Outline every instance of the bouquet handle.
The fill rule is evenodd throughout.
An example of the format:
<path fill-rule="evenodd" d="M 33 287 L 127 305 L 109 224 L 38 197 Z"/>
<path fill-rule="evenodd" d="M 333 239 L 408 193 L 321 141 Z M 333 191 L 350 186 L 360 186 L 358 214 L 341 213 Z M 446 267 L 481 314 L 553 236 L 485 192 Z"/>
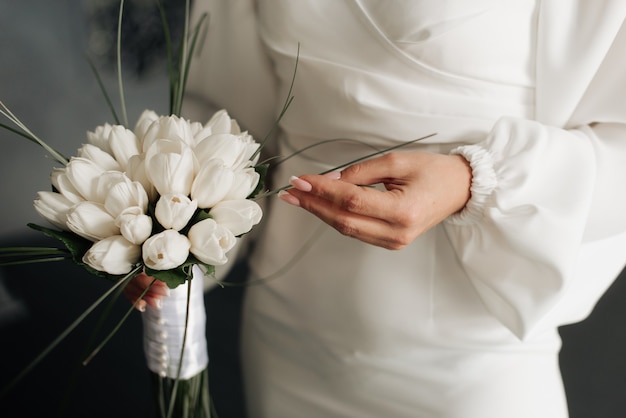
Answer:
<path fill-rule="evenodd" d="M 208 362 L 208 356 L 206 334 L 206 313 L 204 301 L 203 275 L 198 266 L 193 266 L 193 276 L 188 285 L 184 284 L 170 290 L 170 295 L 162 298 L 162 307 L 159 309 L 148 306 L 142 316 L 144 331 L 144 350 L 149 369 L 160 376 L 175 379 L 188 379 L 206 369 Z M 185 339 L 185 328 L 187 313 L 187 302 L 189 296 L 189 315 Z"/>
<path fill-rule="evenodd" d="M 170 295 L 162 298 L 162 307 L 159 309 L 148 306 L 142 316 L 144 332 L 144 351 L 148 367 L 153 374 L 153 383 L 156 405 L 160 417 L 180 417 L 184 416 L 203 417 L 211 417 L 211 406 L 208 384 L 208 356 L 206 334 L 206 313 L 204 301 L 203 273 L 197 266 L 193 266 L 193 276 L 189 282 L 171 290 Z M 184 327 L 187 322 L 186 336 Z"/>

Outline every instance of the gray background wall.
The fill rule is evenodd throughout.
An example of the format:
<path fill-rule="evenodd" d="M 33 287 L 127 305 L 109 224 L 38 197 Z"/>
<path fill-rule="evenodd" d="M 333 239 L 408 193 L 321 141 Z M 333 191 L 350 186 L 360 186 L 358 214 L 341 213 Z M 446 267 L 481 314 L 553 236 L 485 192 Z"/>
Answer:
<path fill-rule="evenodd" d="M 83 56 L 87 50 L 95 55 L 104 69 L 103 76 L 117 105 L 115 75 L 106 64 L 103 53 L 111 41 L 96 21 L 89 18 L 101 5 L 116 4 L 117 0 L 0 0 L 0 99 L 36 133 L 62 152 L 71 156 L 85 139 L 85 132 L 112 118 Z M 59 416 L 94 417 L 147 417 L 151 409 L 148 377 L 141 352 L 141 326 L 137 315 L 133 315 L 120 333 L 72 385 L 75 362 L 89 337 L 95 321 L 91 320 L 62 345 L 6 398 L 0 401 L 0 417 L 54 416 L 57 410 L 65 411 Z M 0 386 L 13 376 L 102 292 L 109 284 L 88 277 L 70 263 L 0 269 Z M 626 416 L 626 330 L 624 326 L 626 283 L 620 277 L 586 322 L 562 328 L 564 343 L 561 358 L 572 418 L 606 418 Z M 26 222 L 41 222 L 31 205 L 37 191 L 49 189 L 48 175 L 53 165 L 38 147 L 14 135 L 0 131 L 0 195 L 4 198 L 0 207 L 0 245 L 39 242 L 40 236 L 26 228 Z M 207 294 L 209 344 L 216 400 L 223 418 L 242 416 L 236 356 L 237 330 L 241 289 L 229 288 Z M 156 62 L 156 68 L 135 78 L 131 67 L 125 81 L 131 122 L 147 107 L 165 113 L 167 96 L 164 66 Z M 118 318 L 129 305 L 123 299 L 114 306 L 114 317 Z M 244 266 L 235 271 L 234 281 L 243 275 Z M 129 0 L 138 7 L 147 1 Z M 73 394 L 69 401 L 65 402 L 67 392 Z"/>

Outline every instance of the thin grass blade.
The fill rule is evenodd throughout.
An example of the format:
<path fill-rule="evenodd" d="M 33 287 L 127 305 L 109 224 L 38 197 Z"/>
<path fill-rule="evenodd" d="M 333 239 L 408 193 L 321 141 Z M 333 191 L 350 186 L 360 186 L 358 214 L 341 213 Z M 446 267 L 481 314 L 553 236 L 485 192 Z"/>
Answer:
<path fill-rule="evenodd" d="M 69 160 L 34 134 L 34 133 L 29 130 L 27 126 L 18 119 L 9 109 L 4 103 L 0 101 L 0 113 L 21 129 L 26 135 L 30 140 L 35 142 L 45 149 L 56 161 L 66 166 Z"/>
<path fill-rule="evenodd" d="M 117 72 L 118 84 L 120 99 L 122 115 L 125 128 L 129 126 L 128 121 L 125 98 L 123 83 L 122 70 L 122 61 L 121 44 L 122 26 L 124 5 L 125 1 L 121 0 L 120 5 L 118 20 L 117 37 Z"/>
<path fill-rule="evenodd" d="M 120 121 L 111 99 L 110 98 L 102 81 L 99 73 L 95 65 L 89 57 L 87 57 L 87 61 L 95 77 L 101 91 L 111 112 L 116 124 L 120 125 Z"/>

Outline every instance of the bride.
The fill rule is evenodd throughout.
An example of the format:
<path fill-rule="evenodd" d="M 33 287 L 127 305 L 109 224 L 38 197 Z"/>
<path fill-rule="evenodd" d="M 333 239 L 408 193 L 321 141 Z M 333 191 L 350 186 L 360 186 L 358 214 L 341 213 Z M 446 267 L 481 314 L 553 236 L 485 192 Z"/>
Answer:
<path fill-rule="evenodd" d="M 281 123 L 275 153 L 283 156 L 328 138 L 354 139 L 316 147 L 284 163 L 273 172 L 273 185 L 293 187 L 268 203 L 267 215 L 247 257 L 253 277 L 266 277 L 294 258 L 298 260 L 279 278 L 245 290 L 241 352 L 249 417 L 329 417 L 564 418 L 568 413 L 557 359 L 561 341 L 556 327 L 584 319 L 626 263 L 626 191 L 621 187 L 626 174 L 626 82 L 622 52 L 626 46 L 626 3 L 619 1 L 481 1 L 267 0 L 233 2 L 197 0 L 196 15 L 209 12 L 208 34 L 190 75 L 187 108 L 190 119 L 207 118 L 207 108 L 224 108 L 258 139 L 268 132 L 288 91 L 298 57 L 293 102 Z M 316 174 L 380 148 L 432 134 L 436 135 L 396 152 L 321 176 Z M 142 303 L 154 303 L 160 292 L 156 287 Z M 297 254 L 312 239 L 315 244 L 302 257 Z M 146 277 L 135 278 L 139 289 Z M 128 298 L 138 297 L 129 287 Z"/>

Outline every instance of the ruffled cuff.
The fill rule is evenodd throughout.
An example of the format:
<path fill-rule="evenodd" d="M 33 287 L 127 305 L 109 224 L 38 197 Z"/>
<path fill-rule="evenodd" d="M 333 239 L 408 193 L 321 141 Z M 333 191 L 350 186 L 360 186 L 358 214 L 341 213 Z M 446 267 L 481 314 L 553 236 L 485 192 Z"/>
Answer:
<path fill-rule="evenodd" d="M 487 150 L 478 145 L 464 145 L 453 149 L 450 154 L 462 155 L 470 164 L 472 171 L 472 179 L 470 188 L 471 196 L 465 207 L 461 211 L 450 216 L 445 221 L 455 225 L 468 225 L 482 220 L 485 205 L 487 200 L 497 185 L 497 180 L 491 155 Z"/>

